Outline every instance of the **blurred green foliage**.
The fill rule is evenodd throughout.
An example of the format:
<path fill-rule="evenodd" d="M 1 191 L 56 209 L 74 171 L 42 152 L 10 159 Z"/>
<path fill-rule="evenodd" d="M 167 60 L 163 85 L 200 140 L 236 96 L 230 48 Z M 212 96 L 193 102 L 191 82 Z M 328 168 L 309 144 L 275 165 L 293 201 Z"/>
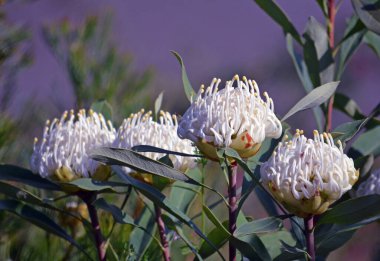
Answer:
<path fill-rule="evenodd" d="M 112 107 L 117 108 L 115 119 L 120 120 L 127 114 L 147 104 L 148 100 L 142 95 L 144 92 L 153 75 L 152 71 L 148 70 L 139 75 L 131 69 L 132 57 L 119 51 L 111 40 L 111 15 L 100 18 L 93 16 L 87 18 L 83 24 L 79 26 L 74 26 L 70 21 L 65 20 L 57 24 L 44 28 L 44 36 L 46 41 L 54 54 L 63 65 L 66 70 L 73 88 L 77 108 L 89 108 L 94 101 L 105 100 L 109 102 Z"/>
<path fill-rule="evenodd" d="M 9 151 L 9 147 L 15 139 L 17 135 L 17 130 L 16 126 L 19 124 L 18 120 L 12 118 L 9 114 L 10 106 L 17 92 L 15 81 L 17 73 L 31 62 L 31 58 L 30 54 L 24 45 L 25 40 L 28 39 L 28 33 L 24 28 L 12 25 L 8 23 L 4 14 L 0 12 L 0 87 L 1 85 L 0 94 L 0 162 L 7 159 L 7 152 Z"/>

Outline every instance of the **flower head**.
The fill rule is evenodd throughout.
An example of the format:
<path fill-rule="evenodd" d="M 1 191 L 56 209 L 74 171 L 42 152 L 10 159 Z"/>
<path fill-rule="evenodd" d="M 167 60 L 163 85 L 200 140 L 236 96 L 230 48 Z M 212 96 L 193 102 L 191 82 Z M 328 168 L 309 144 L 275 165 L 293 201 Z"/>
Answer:
<path fill-rule="evenodd" d="M 369 195 L 376 194 L 380 195 L 380 169 L 378 169 L 367 178 L 369 179 L 367 179 L 360 184 L 356 192 L 357 197 Z"/>
<path fill-rule="evenodd" d="M 161 111 L 158 122 L 153 120 L 151 111 L 144 113 L 144 109 L 135 114 L 131 114 L 129 118 L 124 120 L 117 133 L 117 136 L 113 145 L 116 147 L 130 149 L 135 146 L 140 145 L 148 145 L 161 148 L 167 150 L 191 154 L 194 152 L 194 148 L 189 140 L 181 140 L 177 135 L 177 130 L 178 124 L 176 116 L 169 113 Z M 193 157 L 185 157 L 171 154 L 170 157 L 174 168 L 183 172 L 194 167 L 196 163 Z M 162 153 L 150 152 L 144 152 L 143 155 L 152 159 L 157 160 L 166 155 Z M 151 175 L 149 175 L 138 173 L 139 176 L 143 175 L 145 181 L 151 183 Z M 126 172 L 133 173 L 132 169 L 123 168 Z"/>
<path fill-rule="evenodd" d="M 274 105 L 272 100 L 265 91 L 264 93 L 265 101 L 261 98 L 259 89 L 257 83 L 244 77 L 240 81 L 237 75 L 231 81 L 227 81 L 225 87 L 219 91 L 220 79 L 213 79 L 210 86 L 205 89 L 203 84 L 199 91 L 181 120 L 178 127 L 178 134 L 181 138 L 192 140 L 205 155 L 212 159 L 217 159 L 215 148 L 221 148 L 230 147 L 234 149 L 239 153 L 241 157 L 247 158 L 256 154 L 259 149 L 261 144 L 266 137 L 279 138 L 282 132 L 282 127 L 280 122 L 274 114 Z"/>
<path fill-rule="evenodd" d="M 109 120 L 107 123 L 102 115 L 90 110 L 87 115 L 85 110 L 81 110 L 75 115 L 73 109 L 69 112 L 64 112 L 60 119 L 55 119 L 51 122 L 47 121 L 41 142 L 36 137 L 31 160 L 31 169 L 43 177 L 56 181 L 65 182 L 82 177 L 104 180 L 108 178 L 110 170 L 105 166 L 89 158 L 88 154 L 94 147 L 111 145 L 115 137 L 116 131 Z"/>
<path fill-rule="evenodd" d="M 342 144 L 338 141 L 339 148 L 335 145 L 331 135 L 326 133 L 320 134 L 314 130 L 314 139 L 308 139 L 302 135 L 303 131 L 297 131 L 292 140 L 285 142 L 280 142 L 270 159 L 261 166 L 261 177 L 263 182 L 274 196 L 290 211 L 295 214 L 302 217 L 312 214 L 320 214 L 327 210 L 328 206 L 341 197 L 344 193 L 352 188 L 353 184 L 357 181 L 359 173 L 354 166 L 353 160 L 343 153 Z"/>

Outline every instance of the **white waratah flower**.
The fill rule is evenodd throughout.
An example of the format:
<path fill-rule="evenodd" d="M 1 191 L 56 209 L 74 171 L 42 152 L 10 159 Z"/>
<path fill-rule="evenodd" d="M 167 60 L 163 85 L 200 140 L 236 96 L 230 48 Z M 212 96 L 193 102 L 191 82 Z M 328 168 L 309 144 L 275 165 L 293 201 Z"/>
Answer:
<path fill-rule="evenodd" d="M 380 195 L 380 169 L 379 169 L 373 173 L 364 181 L 360 184 L 357 190 L 356 194 L 358 197 L 363 196 L 376 194 Z"/>
<path fill-rule="evenodd" d="M 213 79 L 210 86 L 205 89 L 203 85 L 180 121 L 178 129 L 178 135 L 183 139 L 191 139 L 203 153 L 210 158 L 216 160 L 218 159 L 215 148 L 223 148 L 230 147 L 234 149 L 239 153 L 241 157 L 247 158 L 256 154 L 262 143 L 266 137 L 279 138 L 282 132 L 282 127 L 280 122 L 274 114 L 274 107 L 273 100 L 264 92 L 265 101 L 261 98 L 259 89 L 256 82 L 243 77 L 241 81 L 237 75 L 231 81 L 227 81 L 224 89 L 218 90 L 221 79 Z"/>
<path fill-rule="evenodd" d="M 338 141 L 339 148 L 335 145 L 331 134 L 314 132 L 314 139 L 308 139 L 302 135 L 303 131 L 297 131 L 292 140 L 285 142 L 280 142 L 270 159 L 261 166 L 261 177 L 264 184 L 276 198 L 279 201 L 290 211 L 298 216 L 305 217 L 312 214 L 320 214 L 327 210 L 330 205 L 338 199 L 346 192 L 351 189 L 353 185 L 358 179 L 359 172 L 355 170 L 353 160 L 343 153 L 342 144 Z"/>
<path fill-rule="evenodd" d="M 144 110 L 142 110 L 136 114 L 132 114 L 129 118 L 124 120 L 117 133 L 113 146 L 119 148 L 123 148 L 130 149 L 135 146 L 140 145 L 148 145 L 161 148 L 167 150 L 190 154 L 194 153 L 194 148 L 189 140 L 181 140 L 177 135 L 178 122 L 176 116 L 169 113 L 161 111 L 160 113 L 159 122 L 153 120 L 151 111 L 144 113 Z M 194 157 L 185 157 L 171 154 L 169 156 L 175 169 L 184 172 L 191 168 L 195 167 L 196 163 Z M 147 174 L 137 173 L 133 173 L 134 171 L 125 167 L 123 169 L 128 173 L 135 174 L 139 178 L 141 174 L 145 182 L 152 183 L 152 176 Z M 157 160 L 166 155 L 162 153 L 150 152 L 142 152 L 143 155 L 152 159 Z"/>
<path fill-rule="evenodd" d="M 88 153 L 95 147 L 111 145 L 115 138 L 116 131 L 109 120 L 107 123 L 102 115 L 90 110 L 86 116 L 86 110 L 80 110 L 75 117 L 73 109 L 69 112 L 65 111 L 62 115 L 60 119 L 55 119 L 51 122 L 47 120 L 43 136 L 39 143 L 36 137 L 31 160 L 31 169 L 43 177 L 56 181 L 66 182 L 81 177 L 92 178 L 100 180 L 104 180 L 108 178 L 110 173 L 110 168 L 89 158 Z"/>

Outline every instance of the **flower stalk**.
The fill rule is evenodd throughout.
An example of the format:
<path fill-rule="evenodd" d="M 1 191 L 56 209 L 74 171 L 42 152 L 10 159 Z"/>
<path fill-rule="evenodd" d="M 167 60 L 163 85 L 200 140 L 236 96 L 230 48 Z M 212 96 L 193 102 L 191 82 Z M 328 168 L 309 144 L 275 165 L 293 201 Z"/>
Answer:
<path fill-rule="evenodd" d="M 314 217 L 315 216 L 311 215 L 305 218 L 304 217 L 305 235 L 306 241 L 307 251 L 310 257 L 310 261 L 315 261 L 316 259 L 315 252 L 314 233 Z"/>
<path fill-rule="evenodd" d="M 331 50 L 334 50 L 334 44 L 335 40 L 334 36 L 335 18 L 336 12 L 335 1 L 333 0 L 328 0 L 328 19 L 327 24 L 328 22 L 328 27 L 329 43 Z M 329 99 L 328 106 L 326 124 L 326 131 L 331 131 L 332 125 L 332 116 L 334 100 L 334 95 Z"/>
<path fill-rule="evenodd" d="M 156 221 L 158 228 L 160 238 L 163 249 L 163 256 L 165 261 L 170 261 L 170 255 L 169 244 L 166 237 L 165 229 L 165 225 L 162 218 L 162 213 L 160 208 L 155 204 L 154 203 L 156 217 Z"/>
<path fill-rule="evenodd" d="M 88 209 L 90 220 L 91 220 L 92 230 L 94 237 L 98 254 L 99 261 L 105 261 L 106 259 L 106 242 L 103 238 L 100 227 L 100 225 L 96 209 L 92 204 L 92 203 L 96 197 L 96 195 L 92 193 L 86 192 L 84 192 L 79 195 L 86 204 Z"/>
<path fill-rule="evenodd" d="M 228 178 L 229 182 L 228 186 L 229 208 L 229 231 L 231 235 L 235 232 L 236 228 L 237 216 L 238 216 L 237 209 L 238 211 L 237 204 L 237 163 L 236 161 L 228 165 Z M 235 261 L 236 259 L 236 249 L 230 242 L 229 245 L 229 260 L 231 261 Z"/>

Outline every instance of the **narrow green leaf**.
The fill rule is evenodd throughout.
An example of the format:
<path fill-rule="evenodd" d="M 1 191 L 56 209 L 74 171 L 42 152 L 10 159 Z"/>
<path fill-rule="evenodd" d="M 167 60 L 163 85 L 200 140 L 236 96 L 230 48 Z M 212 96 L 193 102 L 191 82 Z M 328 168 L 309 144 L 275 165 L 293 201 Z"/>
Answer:
<path fill-rule="evenodd" d="M 366 196 L 347 200 L 335 206 L 331 209 L 322 214 L 317 224 L 325 224 L 329 223 L 334 224 L 352 224 L 366 220 L 380 219 L 380 195 L 369 195 L 371 196 Z"/>
<path fill-rule="evenodd" d="M 365 34 L 364 39 L 364 41 L 375 53 L 379 58 L 380 56 L 380 36 L 370 31 L 369 31 Z"/>
<path fill-rule="evenodd" d="M 181 66 L 182 79 L 183 85 L 185 92 L 186 96 L 190 102 L 192 99 L 192 97 L 194 97 L 196 93 L 195 92 L 188 78 L 183 60 L 181 56 L 176 52 L 172 50 L 171 52 L 177 59 Z"/>
<path fill-rule="evenodd" d="M 126 166 L 135 170 L 141 173 L 147 173 L 152 174 L 171 179 L 184 181 L 193 184 L 197 184 L 197 182 L 191 179 L 183 173 L 160 162 L 151 159 L 131 150 L 126 149 L 108 148 L 97 148 L 89 155 L 94 159 L 109 165 L 115 165 Z"/>
<path fill-rule="evenodd" d="M 356 230 L 362 226 L 357 224 L 352 225 L 352 224 L 348 225 L 344 224 L 325 224 L 316 227 L 315 232 L 315 238 L 316 250 L 318 254 L 325 257 L 331 252 L 345 244 L 349 239 L 351 239 Z"/>
<path fill-rule="evenodd" d="M 265 234 L 260 236 L 261 241 L 262 241 L 270 255 L 271 258 L 274 259 L 278 256 L 283 252 L 283 246 L 282 242 L 286 242 L 289 245 L 295 245 L 295 241 L 292 237 L 292 236 L 288 231 L 284 230 L 280 230 L 280 231 Z"/>
<path fill-rule="evenodd" d="M 218 249 L 220 248 L 227 242 L 230 235 L 225 233 L 224 231 L 216 227 L 216 228 L 212 229 L 207 235 L 207 237 Z M 216 252 L 215 249 L 210 246 L 207 242 L 203 241 L 198 251 L 202 258 L 207 258 Z M 227 231 L 228 224 L 228 220 L 222 223 L 222 224 Z"/>
<path fill-rule="evenodd" d="M 69 242 L 83 252 L 88 258 L 89 256 L 83 249 L 72 237 L 68 235 L 66 231 L 63 229 L 51 219 L 47 216 L 41 212 L 31 207 L 16 200 L 0 200 L 0 211 L 8 211 L 33 224 L 48 232 L 53 234 Z"/>
<path fill-rule="evenodd" d="M 374 157 L 371 153 L 370 155 L 360 157 L 355 159 L 354 162 L 355 169 L 359 170 L 360 174 L 360 180 L 362 180 L 362 178 L 366 176 L 366 175 L 371 169 L 373 165 L 374 161 Z"/>
<path fill-rule="evenodd" d="M 282 119 L 282 121 L 286 120 L 288 118 L 298 112 L 304 110 L 318 106 L 326 101 L 333 95 L 335 91 L 338 86 L 339 82 L 331 82 L 316 88 L 306 95 L 306 96 L 296 103 Z"/>
<path fill-rule="evenodd" d="M 354 15 L 350 20 L 347 27 L 344 37 L 339 45 L 339 50 L 338 57 L 339 57 L 337 65 L 336 76 L 337 79 L 340 79 L 348 62 L 353 55 L 361 44 L 364 36 L 367 31 L 364 26 L 359 19 Z"/>
<path fill-rule="evenodd" d="M 153 239 L 151 235 L 155 234 L 156 227 L 155 216 L 153 209 L 153 205 L 151 202 L 147 202 L 136 224 L 140 227 L 144 227 L 145 231 L 139 228 L 135 228 L 131 233 L 128 241 L 129 245 L 133 247 L 135 256 L 137 260 L 141 259 L 148 248 Z"/>
<path fill-rule="evenodd" d="M 365 125 L 368 121 L 369 119 L 367 118 L 363 120 L 359 120 L 351 122 L 344 123 L 335 128 L 331 133 L 334 138 L 334 140 L 339 140 L 343 143 L 345 143 L 353 138 Z"/>
<path fill-rule="evenodd" d="M 148 145 L 138 145 L 131 148 L 131 150 L 138 152 L 152 152 L 165 154 L 169 154 L 187 157 L 194 157 L 203 158 L 206 156 L 199 154 L 191 154 L 173 151 L 168 150 L 152 146 Z"/>
<path fill-rule="evenodd" d="M 192 204 L 196 198 L 200 189 L 200 187 L 198 186 L 185 183 L 178 181 L 173 184 L 171 189 L 170 198 L 174 205 L 183 212 L 187 214 L 188 213 L 190 209 Z M 196 168 L 192 169 L 187 172 L 187 175 L 198 181 L 200 181 L 201 177 L 200 169 Z"/>
<path fill-rule="evenodd" d="M 92 104 L 91 107 L 92 110 L 103 115 L 106 119 L 111 120 L 112 120 L 112 114 L 113 116 L 112 107 L 106 100 L 101 100 Z"/>
<path fill-rule="evenodd" d="M 377 0 L 351 0 L 353 6 L 356 13 L 364 24 L 365 24 L 368 29 L 378 34 L 380 34 L 380 2 Z"/>
<path fill-rule="evenodd" d="M 271 258 L 265 246 L 261 240 L 257 235 L 253 234 L 250 235 L 242 236 L 238 238 L 233 236 L 229 238 L 229 242 L 235 246 L 242 254 L 242 255 L 246 257 L 250 260 L 271 260 Z"/>
<path fill-rule="evenodd" d="M 187 215 L 174 206 L 174 204 L 163 194 L 155 188 L 146 184 L 127 175 L 123 173 L 120 167 L 116 166 L 113 168 L 117 174 L 126 184 L 131 185 L 141 192 L 144 196 L 161 208 L 165 210 L 169 213 L 188 226 L 197 234 L 207 242 L 214 248 L 217 249 L 193 222 Z M 218 254 L 222 257 L 221 253 L 217 250 Z"/>
<path fill-rule="evenodd" d="M 301 38 L 296 29 L 284 12 L 278 5 L 275 1 L 271 0 L 255 0 L 255 1 L 260 8 L 266 13 L 279 25 L 280 25 L 285 33 L 289 33 L 297 42 L 301 44 L 302 42 Z"/>
<path fill-rule="evenodd" d="M 308 21 L 304 35 L 305 42 L 304 43 L 304 56 L 305 62 L 307 66 L 310 78 L 315 86 L 319 86 L 326 83 L 330 82 L 334 80 L 334 69 L 335 65 L 334 60 L 332 55 L 332 51 L 329 44 L 329 38 L 325 26 L 321 25 L 314 17 L 310 17 Z"/>
<path fill-rule="evenodd" d="M 161 108 L 163 97 L 164 92 L 162 91 L 158 96 L 155 101 L 154 105 L 154 109 L 156 117 L 158 117 L 159 113 L 159 112 Z"/>
<path fill-rule="evenodd" d="M 279 230 L 282 226 L 282 220 L 274 217 L 267 217 L 269 218 L 265 218 L 251 221 L 251 222 L 246 223 L 239 227 L 237 229 L 234 234 L 237 237 L 253 234 L 271 232 Z"/>
<path fill-rule="evenodd" d="M 209 208 L 205 205 L 203 205 L 203 210 L 210 221 L 227 236 L 231 235 L 230 234 L 228 230 L 223 226 L 222 222 L 218 220 L 218 219 Z"/>
<path fill-rule="evenodd" d="M 107 181 L 99 181 L 89 178 L 80 178 L 82 179 L 77 179 L 70 182 L 64 184 L 71 186 L 74 188 L 78 188 L 82 190 L 90 191 L 103 192 L 116 192 L 118 191 L 114 189 L 117 187 L 126 187 L 125 184 L 117 182 Z"/>
<path fill-rule="evenodd" d="M 0 180 L 18 182 L 31 186 L 38 188 L 50 190 L 61 190 L 60 186 L 45 179 L 27 169 L 23 168 L 13 165 L 4 164 L 0 164 Z"/>
<path fill-rule="evenodd" d="M 360 152 L 360 154 L 364 156 L 366 155 L 373 154 L 376 158 L 380 153 L 380 138 L 379 140 L 380 134 L 380 126 L 375 128 L 374 128 L 367 131 L 360 135 L 356 141 L 352 144 L 351 148 L 359 152 Z"/>
<path fill-rule="evenodd" d="M 321 9 L 325 17 L 329 16 L 328 15 L 328 11 L 327 0 L 317 0 L 317 2 Z"/>

